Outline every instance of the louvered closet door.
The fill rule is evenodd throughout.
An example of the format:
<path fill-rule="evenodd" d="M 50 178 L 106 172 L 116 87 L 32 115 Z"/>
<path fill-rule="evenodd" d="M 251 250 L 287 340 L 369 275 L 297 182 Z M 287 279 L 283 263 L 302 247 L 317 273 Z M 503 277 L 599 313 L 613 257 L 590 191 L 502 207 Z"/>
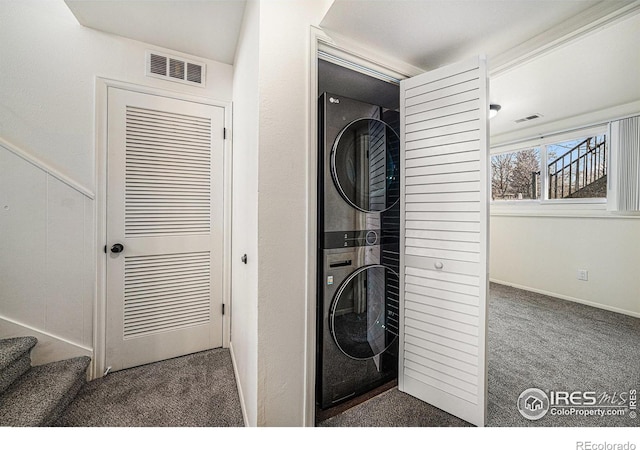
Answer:
<path fill-rule="evenodd" d="M 476 58 L 469 62 L 441 68 L 402 82 L 401 87 L 401 185 L 400 336 L 399 389 L 476 425 L 484 426 L 486 406 L 486 332 L 488 237 L 488 158 L 487 85 L 485 60 Z"/>
<path fill-rule="evenodd" d="M 220 107 L 117 89 L 109 87 L 108 106 L 107 242 L 107 365 L 116 370 L 222 346 L 223 205 L 223 142 L 224 110 Z M 123 250 L 119 253 L 110 250 L 116 244 L 123 244 Z"/>

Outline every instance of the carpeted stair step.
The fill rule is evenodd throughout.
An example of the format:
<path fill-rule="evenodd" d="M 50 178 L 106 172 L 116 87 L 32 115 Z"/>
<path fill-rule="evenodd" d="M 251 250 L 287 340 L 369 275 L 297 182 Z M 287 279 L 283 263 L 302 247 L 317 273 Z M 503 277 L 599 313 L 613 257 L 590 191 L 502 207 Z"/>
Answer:
<path fill-rule="evenodd" d="M 18 380 L 11 385 L 0 397 L 0 426 L 50 426 L 56 421 L 86 382 L 86 370 L 90 362 L 90 357 L 78 357 L 33 367 Z"/>
<path fill-rule="evenodd" d="M 30 369 L 31 363 L 30 351 L 37 344 L 37 338 L 30 336 L 22 337 L 3 339 L 0 340 L 0 394 L 4 392 L 8 387 L 22 375 Z"/>

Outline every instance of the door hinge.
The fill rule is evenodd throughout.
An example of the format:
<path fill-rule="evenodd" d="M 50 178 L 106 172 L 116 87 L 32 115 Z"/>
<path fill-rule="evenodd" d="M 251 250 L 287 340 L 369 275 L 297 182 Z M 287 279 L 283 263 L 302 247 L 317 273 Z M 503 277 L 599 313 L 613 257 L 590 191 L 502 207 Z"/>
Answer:
<path fill-rule="evenodd" d="M 223 139 L 226 139 L 227 135 L 227 131 L 226 127 L 224 128 L 223 129 Z"/>
<path fill-rule="evenodd" d="M 104 253 L 107 253 L 107 245 L 105 245 L 104 248 Z"/>
<path fill-rule="evenodd" d="M 226 314 L 225 313 L 225 305 L 223 302 L 222 307 L 222 315 Z"/>

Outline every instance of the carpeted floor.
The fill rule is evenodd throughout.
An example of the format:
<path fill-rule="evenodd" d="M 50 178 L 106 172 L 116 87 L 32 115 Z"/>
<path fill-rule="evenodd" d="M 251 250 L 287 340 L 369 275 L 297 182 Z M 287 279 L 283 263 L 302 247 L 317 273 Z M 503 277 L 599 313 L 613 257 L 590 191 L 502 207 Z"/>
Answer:
<path fill-rule="evenodd" d="M 547 427 L 640 426 L 640 418 L 553 416 L 549 414 L 537 421 L 531 421 L 521 416 L 516 407 L 517 398 L 524 389 L 535 387 L 543 390 L 594 391 L 611 395 L 640 388 L 640 319 L 635 318 L 492 283 L 489 304 L 488 341 L 489 350 L 488 375 L 489 392 L 487 425 L 495 427 L 516 427 L 539 426 Z M 229 350 L 216 349 L 113 373 L 87 384 L 56 425 L 63 426 L 157 427 L 162 426 L 187 427 L 240 427 L 243 423 Z M 469 424 L 393 388 L 318 424 L 323 427 L 460 427 Z"/>
<path fill-rule="evenodd" d="M 620 417 L 553 416 L 549 414 L 536 421 L 530 421 L 520 414 L 516 406 L 519 395 L 526 389 L 534 387 L 547 391 L 591 391 L 612 395 L 640 387 L 640 319 L 492 283 L 489 304 L 488 339 L 489 352 L 488 371 L 489 395 L 487 425 L 497 427 L 593 427 L 640 426 L 640 418 Z M 322 422 L 319 426 L 464 426 L 464 422 L 427 404 L 418 401 L 395 388 Z"/>
<path fill-rule="evenodd" d="M 228 349 L 214 349 L 164 361 L 115 372 L 89 383 L 84 387 L 59 421 L 56 426 L 92 427 L 96 426 L 119 427 L 243 427 L 242 414 L 230 356 Z"/>
<path fill-rule="evenodd" d="M 627 416 L 617 417 L 546 416 L 536 422 L 523 418 L 516 409 L 517 398 L 523 390 L 533 387 L 546 391 L 593 391 L 611 395 L 640 389 L 640 319 L 572 302 L 492 283 L 489 310 L 489 371 L 488 426 L 585 426 L 640 426 L 640 418 L 632 419 Z"/>
<path fill-rule="evenodd" d="M 320 422 L 317 426 L 324 427 L 468 427 L 473 425 L 400 391 L 395 387 L 340 414 Z"/>

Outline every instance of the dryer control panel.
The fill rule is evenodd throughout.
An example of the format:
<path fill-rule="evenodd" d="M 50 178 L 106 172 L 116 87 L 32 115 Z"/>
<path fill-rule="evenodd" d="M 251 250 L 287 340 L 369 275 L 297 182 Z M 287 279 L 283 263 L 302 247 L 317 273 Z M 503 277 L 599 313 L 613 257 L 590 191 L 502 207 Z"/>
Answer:
<path fill-rule="evenodd" d="M 346 231 L 326 232 L 324 235 L 324 249 L 339 248 L 343 248 L 364 246 L 379 245 L 380 243 L 380 230 L 356 230 L 352 231 Z"/>

